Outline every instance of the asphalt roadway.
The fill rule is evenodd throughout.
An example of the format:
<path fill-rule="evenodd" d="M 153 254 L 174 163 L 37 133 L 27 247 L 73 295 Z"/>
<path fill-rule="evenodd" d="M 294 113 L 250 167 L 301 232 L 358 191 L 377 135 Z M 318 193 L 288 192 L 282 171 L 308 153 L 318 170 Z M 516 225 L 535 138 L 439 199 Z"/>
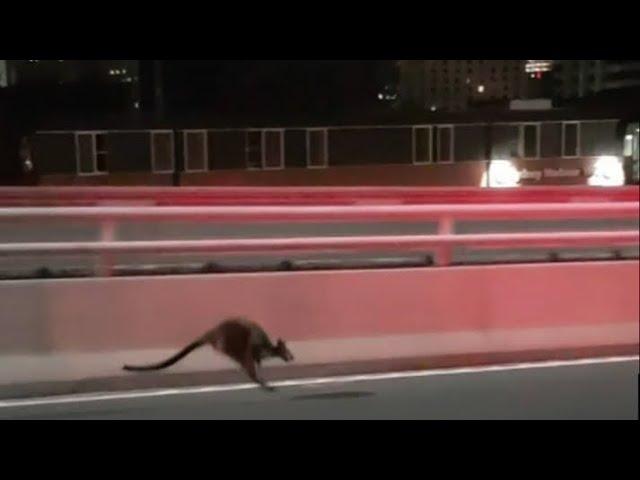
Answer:
<path fill-rule="evenodd" d="M 424 420 L 444 419 L 455 420 L 534 420 L 605 419 L 638 420 L 638 356 L 601 359 L 595 359 L 394 373 L 275 382 L 277 390 L 271 394 L 247 384 L 178 389 L 112 393 L 6 401 L 0 401 L 0 419 L 117 420 L 184 419 L 189 420 L 365 420 L 369 419 Z"/>

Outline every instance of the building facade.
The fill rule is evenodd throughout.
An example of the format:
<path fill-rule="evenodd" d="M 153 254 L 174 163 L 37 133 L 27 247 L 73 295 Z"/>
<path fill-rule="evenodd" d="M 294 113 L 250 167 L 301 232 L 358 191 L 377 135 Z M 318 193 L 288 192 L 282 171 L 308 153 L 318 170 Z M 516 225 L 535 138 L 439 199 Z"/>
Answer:
<path fill-rule="evenodd" d="M 640 61 L 628 60 L 555 60 L 554 64 L 555 92 L 558 97 L 567 99 L 584 97 L 602 92 L 634 87 L 640 87 Z"/>
<path fill-rule="evenodd" d="M 55 84 L 61 85 L 86 82 L 109 83 L 134 83 L 138 81 L 138 60 L 3 60 L 7 73 L 5 86 Z"/>
<path fill-rule="evenodd" d="M 519 166 L 523 173 L 522 184 L 579 184 L 588 182 L 595 161 L 602 157 L 624 158 L 630 182 L 638 162 L 638 124 L 613 117 L 583 117 L 554 115 L 544 112 L 519 112 L 518 118 L 483 122 L 433 120 L 421 123 L 363 126 L 359 125 L 223 129 L 209 128 L 131 130 L 41 131 L 32 139 L 33 163 L 42 184 L 153 184 L 246 185 L 431 185 L 478 186 L 488 165 L 495 161 L 507 161 Z"/>
<path fill-rule="evenodd" d="M 433 111 L 464 111 L 472 105 L 493 102 L 507 101 L 515 99 L 528 98 L 529 83 L 524 60 L 400 60 L 399 65 L 399 94 L 401 102 Z"/>

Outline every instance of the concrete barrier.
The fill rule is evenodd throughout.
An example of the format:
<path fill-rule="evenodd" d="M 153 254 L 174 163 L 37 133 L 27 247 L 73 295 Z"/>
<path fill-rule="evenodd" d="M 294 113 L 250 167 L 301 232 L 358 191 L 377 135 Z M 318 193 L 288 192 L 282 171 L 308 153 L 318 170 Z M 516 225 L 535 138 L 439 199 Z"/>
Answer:
<path fill-rule="evenodd" d="M 122 363 L 156 361 L 186 344 L 225 317 L 243 314 L 261 323 L 274 336 L 289 340 L 298 366 L 405 358 L 486 353 L 499 353 L 625 345 L 638 346 L 639 304 L 639 261 L 603 262 L 352 271 L 328 271 L 129 278 L 7 281 L 0 283 L 0 386 L 123 376 Z M 208 349 L 200 349 L 170 371 L 175 372 L 219 371 L 234 367 L 231 363 Z"/>

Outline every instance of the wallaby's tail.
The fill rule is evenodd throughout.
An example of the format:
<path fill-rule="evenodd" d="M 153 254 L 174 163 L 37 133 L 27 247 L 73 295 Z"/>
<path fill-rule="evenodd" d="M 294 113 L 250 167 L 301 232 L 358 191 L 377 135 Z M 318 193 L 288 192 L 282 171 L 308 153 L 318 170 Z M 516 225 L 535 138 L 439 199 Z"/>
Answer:
<path fill-rule="evenodd" d="M 141 366 L 132 366 L 126 365 L 122 368 L 127 371 L 151 371 L 164 369 L 173 365 L 188 355 L 193 351 L 205 344 L 205 343 L 202 339 L 195 341 L 184 348 L 176 354 L 168 359 L 156 364 Z"/>

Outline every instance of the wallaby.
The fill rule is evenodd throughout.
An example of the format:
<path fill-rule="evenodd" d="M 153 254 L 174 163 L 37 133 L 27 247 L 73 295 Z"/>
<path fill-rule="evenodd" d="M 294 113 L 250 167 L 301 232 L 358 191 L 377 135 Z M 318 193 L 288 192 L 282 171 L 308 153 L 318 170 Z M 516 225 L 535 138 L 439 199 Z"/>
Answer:
<path fill-rule="evenodd" d="M 131 366 L 125 365 L 123 369 L 129 371 L 153 371 L 167 368 L 175 364 L 199 347 L 209 344 L 216 350 L 226 355 L 237 362 L 245 371 L 251 379 L 266 389 L 271 391 L 275 389 L 266 384 L 259 372 L 261 361 L 267 358 L 276 357 L 280 358 L 286 362 L 291 362 L 294 358 L 283 340 L 278 339 L 276 346 L 272 344 L 267 334 L 259 325 L 244 318 L 233 318 L 225 321 L 196 340 L 168 359 L 159 363 L 145 366 Z"/>

